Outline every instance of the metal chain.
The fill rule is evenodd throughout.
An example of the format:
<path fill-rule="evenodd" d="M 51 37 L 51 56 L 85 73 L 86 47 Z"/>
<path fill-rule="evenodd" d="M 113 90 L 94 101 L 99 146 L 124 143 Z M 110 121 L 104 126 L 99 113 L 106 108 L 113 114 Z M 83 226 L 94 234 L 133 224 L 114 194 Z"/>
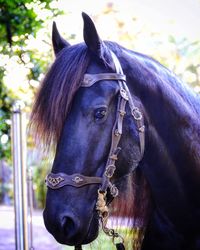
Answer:
<path fill-rule="evenodd" d="M 106 226 L 107 224 L 108 219 L 109 215 L 109 211 L 107 206 L 106 203 L 106 196 L 107 192 L 103 192 L 100 190 L 98 190 L 98 197 L 96 205 L 96 208 L 99 214 L 100 220 L 102 225 L 102 229 L 107 236 L 112 237 L 113 244 L 114 243 L 115 245 L 115 239 L 118 238 L 120 239 L 122 244 L 124 243 L 124 240 L 122 236 L 113 229 L 111 229 Z"/>

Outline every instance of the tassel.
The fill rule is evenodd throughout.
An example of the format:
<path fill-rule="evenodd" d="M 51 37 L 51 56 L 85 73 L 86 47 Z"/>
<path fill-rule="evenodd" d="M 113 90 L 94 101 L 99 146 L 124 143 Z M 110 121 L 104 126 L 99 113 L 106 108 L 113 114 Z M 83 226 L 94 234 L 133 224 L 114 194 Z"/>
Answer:
<path fill-rule="evenodd" d="M 125 247 L 123 243 L 117 243 L 116 245 L 116 249 L 119 250 L 125 250 Z"/>

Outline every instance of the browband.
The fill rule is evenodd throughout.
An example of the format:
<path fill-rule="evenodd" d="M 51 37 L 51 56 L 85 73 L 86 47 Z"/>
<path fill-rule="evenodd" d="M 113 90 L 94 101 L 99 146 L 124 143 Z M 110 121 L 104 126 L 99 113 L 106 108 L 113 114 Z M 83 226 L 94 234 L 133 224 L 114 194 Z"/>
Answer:
<path fill-rule="evenodd" d="M 98 74 L 86 74 L 85 73 L 84 78 L 81 85 L 83 87 L 89 87 L 93 85 L 95 83 L 102 80 L 117 80 L 126 81 L 126 76 L 122 74 L 118 73 L 100 73 Z"/>
<path fill-rule="evenodd" d="M 86 185 L 95 184 L 101 184 L 102 180 L 102 178 L 100 177 L 94 177 L 86 176 L 79 174 L 75 174 L 69 175 L 62 173 L 53 174 L 55 173 L 49 173 L 51 174 L 48 174 L 45 180 L 46 185 L 50 188 L 53 189 L 58 189 L 64 186 L 66 186 L 81 187 Z"/>

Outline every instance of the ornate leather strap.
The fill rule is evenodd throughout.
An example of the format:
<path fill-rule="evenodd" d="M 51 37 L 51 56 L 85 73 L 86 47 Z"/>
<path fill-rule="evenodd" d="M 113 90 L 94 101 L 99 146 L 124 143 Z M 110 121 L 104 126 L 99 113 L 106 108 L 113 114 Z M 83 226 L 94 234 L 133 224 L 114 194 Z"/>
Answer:
<path fill-rule="evenodd" d="M 85 74 L 84 77 L 83 81 L 81 85 L 83 87 L 89 87 L 93 85 L 95 83 L 102 80 L 117 80 L 126 81 L 126 76 L 122 74 L 118 73 L 100 73 L 98 74 Z"/>
<path fill-rule="evenodd" d="M 115 163 L 118 158 L 118 154 L 122 148 L 118 147 L 121 138 L 122 132 L 123 123 L 124 115 L 126 114 L 125 110 L 126 104 L 128 100 L 127 95 L 125 95 L 124 89 L 120 87 L 120 89 L 118 99 L 118 103 L 116 119 L 112 130 L 111 145 L 108 159 L 106 165 L 105 170 L 102 181 L 102 184 L 100 188 L 101 192 L 106 192 L 108 186 L 113 197 L 116 197 L 118 194 L 118 190 L 114 184 L 112 184 L 110 180 L 113 176 L 116 168 Z"/>
<path fill-rule="evenodd" d="M 135 106 L 134 102 L 126 82 L 119 81 L 119 84 L 121 88 L 125 89 L 125 91 L 128 97 L 128 103 L 133 117 L 136 122 L 139 134 L 140 147 L 141 159 L 143 158 L 145 147 L 145 128 L 144 123 L 143 116 L 141 112 L 138 107 Z M 111 51 L 112 58 L 114 62 L 116 68 L 116 72 L 119 74 L 123 74 L 123 70 L 122 69 L 119 61 L 115 54 Z"/>
<path fill-rule="evenodd" d="M 66 185 L 71 186 L 78 188 L 86 185 L 95 184 L 101 184 L 102 180 L 102 178 L 100 177 L 92 177 L 86 176 L 79 174 L 68 175 L 63 173 L 59 173 L 55 174 L 53 173 L 49 173 L 51 174 L 48 174 L 45 180 L 46 185 L 50 188 L 53 189 L 58 189 Z"/>

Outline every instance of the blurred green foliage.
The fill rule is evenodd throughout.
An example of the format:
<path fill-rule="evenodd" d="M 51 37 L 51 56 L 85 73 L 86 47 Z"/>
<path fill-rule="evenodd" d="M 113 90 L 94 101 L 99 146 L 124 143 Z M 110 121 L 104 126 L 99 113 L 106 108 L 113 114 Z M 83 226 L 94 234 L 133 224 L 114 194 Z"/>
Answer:
<path fill-rule="evenodd" d="M 28 41 L 35 38 L 38 31 L 46 25 L 46 21 L 63 12 L 51 6 L 52 0 L 0 0 L 0 160 L 4 160 L 10 164 L 11 164 L 11 142 L 10 138 L 11 128 L 11 111 L 13 102 L 17 99 L 21 99 L 18 93 L 7 86 L 5 82 L 5 79 L 8 74 L 8 67 L 10 62 L 20 65 L 26 70 L 26 77 L 28 85 L 26 88 L 21 87 L 21 92 L 28 97 L 24 101 L 30 110 L 31 99 L 36 89 L 30 84 L 32 80 L 38 81 L 38 78 L 42 72 L 44 72 L 47 66 L 47 60 L 39 54 L 37 48 L 35 50 L 29 46 Z M 45 12 L 45 19 L 38 15 L 38 10 Z M 15 75 L 13 75 L 11 84 L 15 85 L 16 83 Z M 1 163 L 0 168 L 2 168 Z"/>
<path fill-rule="evenodd" d="M 32 165 L 33 173 L 33 184 L 34 182 L 33 188 L 35 196 L 36 203 L 36 207 L 39 208 L 43 208 L 45 205 L 45 201 L 46 193 L 47 189 L 45 184 L 44 186 L 44 181 L 46 176 L 49 171 L 50 173 L 51 164 L 49 160 L 49 159 L 43 157 L 42 156 L 41 161 L 35 162 L 35 165 Z"/>
<path fill-rule="evenodd" d="M 8 162 L 9 161 L 10 161 L 11 148 L 10 137 L 10 124 L 11 108 L 12 98 L 10 94 L 10 92 L 0 81 L 0 136 L 1 140 L 0 147 L 0 159 L 6 158 Z M 3 72 L 0 68 L 0 79 L 2 79 Z M 3 135 L 5 139 L 4 143 L 2 143 L 3 141 L 2 142 Z"/>
<path fill-rule="evenodd" d="M 182 38 L 177 39 L 171 35 L 169 35 L 167 42 L 168 46 L 165 47 L 165 49 L 168 48 L 164 55 L 164 56 L 160 53 L 156 53 L 156 58 L 168 68 L 172 70 L 174 72 L 185 82 L 192 87 L 195 92 L 200 93 L 200 40 L 198 41 L 190 41 L 184 37 Z M 161 43 L 160 48 L 162 48 L 162 44 Z"/>
<path fill-rule="evenodd" d="M 45 20 L 39 18 L 36 12 L 36 8 L 42 10 L 50 10 L 48 19 L 61 13 L 61 11 L 50 7 L 52 0 L 0 0 L 0 46 L 1 60 L 7 57 L 7 61 L 15 58 L 19 64 L 26 66 L 27 60 L 32 66 L 28 68 L 27 79 L 30 80 L 37 80 L 39 75 L 44 71 L 47 64 L 45 60 L 38 55 L 37 51 L 31 50 L 27 47 L 27 40 L 36 36 L 37 31 L 42 28 Z M 4 158 L 10 161 L 11 156 L 10 143 L 10 130 L 11 108 L 13 101 L 17 98 L 17 94 L 10 90 L 5 85 L 4 78 L 6 74 L 6 63 L 1 63 L 0 74 L 0 140 L 4 134 L 8 136 L 8 141 L 3 141 L 0 145 L 0 159 Z M 31 84 L 29 88 L 32 88 Z M 26 58 L 26 61 L 23 59 Z"/>
<path fill-rule="evenodd" d="M 43 26 L 44 20 L 39 18 L 35 10 L 37 8 L 49 10 L 51 11 L 51 17 L 60 14 L 60 10 L 52 8 L 50 4 L 51 4 L 52 0 L 0 0 L 0 42 L 4 52 L 7 48 L 8 44 L 11 46 L 16 45 L 24 46 L 25 40 L 28 39 L 28 36 L 31 35 L 35 36 L 37 31 Z M 14 36 L 17 38 L 13 41 Z"/>
<path fill-rule="evenodd" d="M 113 244 L 112 239 L 112 238 L 108 236 L 101 230 L 97 239 L 93 242 L 87 245 L 84 245 L 82 246 L 83 250 L 93 250 L 91 249 L 99 250 L 103 250 L 107 249 L 112 250 L 116 250 L 116 248 L 115 244 Z M 121 226 L 117 227 L 113 227 L 116 231 L 118 233 L 124 238 L 125 242 L 124 244 L 126 249 L 134 249 L 132 250 L 136 249 L 132 247 L 133 239 L 137 239 L 137 237 L 138 233 L 137 228 L 133 229 L 133 230 L 126 226 Z M 75 247 L 67 246 L 61 246 L 61 249 L 64 250 L 73 250 L 74 248 Z M 120 239 L 116 239 L 116 241 L 115 243 L 120 242 Z"/>

